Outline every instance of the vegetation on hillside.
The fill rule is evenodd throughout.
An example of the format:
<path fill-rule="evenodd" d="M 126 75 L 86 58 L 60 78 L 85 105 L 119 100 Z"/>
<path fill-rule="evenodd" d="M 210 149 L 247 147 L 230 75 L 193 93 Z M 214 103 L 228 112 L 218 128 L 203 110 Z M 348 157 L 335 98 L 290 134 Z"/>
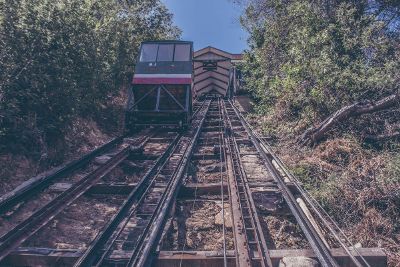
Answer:
<path fill-rule="evenodd" d="M 399 167 L 400 148 L 399 144 L 400 120 L 399 98 L 400 80 L 400 2 L 387 0 L 322 0 L 318 1 L 298 0 L 237 0 L 247 7 L 240 21 L 249 33 L 249 49 L 246 53 L 243 69 L 246 87 L 253 95 L 256 103 L 256 120 L 264 134 L 269 135 L 284 160 L 305 185 L 356 242 L 361 242 L 363 246 L 382 246 L 387 249 L 391 266 L 395 266 L 400 260 L 400 179 Z"/>
<path fill-rule="evenodd" d="M 47 162 L 51 162 L 50 150 L 60 143 L 56 155 L 60 156 L 65 138 L 75 139 L 74 131 L 82 131 L 87 121 L 96 121 L 100 123 L 108 118 L 103 125 L 114 126 L 122 112 L 113 112 L 113 106 L 131 77 L 140 42 L 147 39 L 162 39 L 179 37 L 180 32 L 172 23 L 172 16 L 163 4 L 158 0 L 114 1 L 103 0 L 0 0 L 0 152 L 27 154 L 37 159 L 45 158 Z"/>

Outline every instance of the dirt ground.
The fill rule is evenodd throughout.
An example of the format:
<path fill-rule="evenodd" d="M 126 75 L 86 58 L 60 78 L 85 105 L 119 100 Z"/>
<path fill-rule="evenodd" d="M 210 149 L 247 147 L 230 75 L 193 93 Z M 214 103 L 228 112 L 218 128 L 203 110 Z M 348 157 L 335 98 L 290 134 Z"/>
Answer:
<path fill-rule="evenodd" d="M 12 190 L 38 172 L 37 167 L 34 161 L 24 156 L 14 155 L 9 154 L 5 155 L 0 155 L 0 196 Z"/>
<path fill-rule="evenodd" d="M 144 147 L 144 152 L 142 153 L 149 154 L 154 154 L 154 151 L 161 152 L 159 151 L 164 151 L 169 145 L 169 143 L 163 143 L 159 144 L 155 143 L 147 143 Z"/>
<path fill-rule="evenodd" d="M 301 230 L 295 219 L 292 215 L 277 215 L 266 213 L 260 213 L 260 220 L 267 243 L 268 247 L 272 249 L 305 249 L 310 248 L 309 244 Z"/>
<path fill-rule="evenodd" d="M 219 148 L 215 148 L 212 146 L 199 146 L 195 149 L 195 153 L 204 154 L 214 154 L 215 150 Z"/>
<path fill-rule="evenodd" d="M 166 241 L 164 240 L 162 249 L 167 250 L 192 250 L 215 251 L 223 249 L 222 212 L 222 204 L 217 201 L 203 201 L 197 200 L 193 206 L 193 201 L 178 201 L 176 211 L 175 217 L 172 223 L 172 226 L 167 235 Z M 234 249 L 234 245 L 230 209 L 230 205 L 225 203 L 224 208 L 226 236 L 226 248 L 230 250 Z"/>
<path fill-rule="evenodd" d="M 257 153 L 257 152 L 256 148 L 252 146 L 249 146 L 241 144 L 240 143 L 239 148 L 240 152 L 243 153 Z"/>
<path fill-rule="evenodd" d="M 4 214 L 0 215 L 0 236 L 9 231 L 18 224 L 29 217 L 35 212 L 44 206 L 63 192 L 61 191 L 56 191 L 49 187 L 25 201 L 17 205 L 11 210 Z M 86 167 L 82 169 L 76 171 L 71 175 L 57 179 L 58 183 L 74 184 L 83 178 L 96 168 L 99 166 L 91 163 Z M 121 178 L 129 178 L 135 182 L 134 175 L 129 176 L 127 173 L 125 176 L 121 175 L 115 175 L 121 182 L 125 182 Z M 112 173 L 110 177 L 114 177 Z"/>
<path fill-rule="evenodd" d="M 266 168 L 261 161 L 258 156 L 252 155 L 247 155 L 242 157 L 242 162 L 249 181 L 250 182 L 267 182 L 275 180 L 269 175 L 269 173 Z"/>
<path fill-rule="evenodd" d="M 254 110 L 254 103 L 250 98 L 248 95 L 239 95 L 235 97 L 235 102 L 236 106 L 238 106 L 241 111 L 248 112 L 253 112 Z"/>
<path fill-rule="evenodd" d="M 136 160 L 131 162 L 135 165 L 133 167 L 128 164 L 123 162 L 123 163 L 112 171 L 102 179 L 103 182 L 108 183 L 135 183 L 140 181 L 140 179 L 144 174 L 150 167 L 151 166 L 153 161 L 149 160 L 145 160 L 141 161 Z"/>
<path fill-rule="evenodd" d="M 124 196 L 98 195 L 89 197 L 84 196 L 80 198 L 58 215 L 47 225 L 41 230 L 26 241 L 22 246 L 29 247 L 45 247 L 61 249 L 82 249 L 86 248 L 90 241 L 94 239 L 98 233 L 106 224 L 109 220 L 117 211 L 119 207 L 123 202 Z"/>
<path fill-rule="evenodd" d="M 195 183 L 217 183 L 221 181 L 221 175 L 220 171 L 221 169 L 221 165 L 218 161 L 212 160 L 196 160 L 192 161 L 189 169 L 188 182 Z M 223 178 L 226 182 L 225 168 L 226 167 L 222 166 Z"/>
<path fill-rule="evenodd" d="M 39 195 L 35 196 L 27 202 L 23 202 L 18 205 L 12 210 L 4 214 L 0 218 L 0 236 L 5 234 L 18 224 L 26 219 L 39 209 L 56 197 L 59 193 L 52 192 L 46 189 L 45 192 Z"/>
<path fill-rule="evenodd" d="M 14 189 L 22 183 L 44 171 L 49 170 L 66 162 L 76 159 L 98 147 L 112 139 L 112 137 L 102 132 L 97 124 L 93 121 L 81 119 L 78 119 L 67 134 L 64 141 L 53 147 L 47 147 L 47 154 L 43 153 L 39 159 L 37 155 L 30 155 L 28 151 L 23 152 L 24 155 L 20 155 L 15 153 L 4 153 L 0 154 L 0 196 Z"/>

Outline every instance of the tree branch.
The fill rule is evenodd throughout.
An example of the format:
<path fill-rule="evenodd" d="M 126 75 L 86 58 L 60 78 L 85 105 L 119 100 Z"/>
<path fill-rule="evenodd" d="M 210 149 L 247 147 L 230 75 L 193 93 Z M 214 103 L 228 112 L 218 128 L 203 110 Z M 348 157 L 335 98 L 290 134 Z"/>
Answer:
<path fill-rule="evenodd" d="M 377 143 L 386 141 L 400 138 L 400 131 L 396 131 L 394 132 L 385 134 L 375 135 L 366 135 L 364 139 L 369 142 L 372 142 Z"/>
<path fill-rule="evenodd" d="M 356 117 L 367 113 L 371 113 L 386 109 L 396 105 L 400 99 L 400 94 L 396 93 L 388 96 L 377 101 L 363 101 L 359 102 L 343 107 L 337 111 L 327 118 L 316 127 L 311 127 L 308 129 L 299 137 L 298 142 L 302 145 L 312 145 L 320 141 L 329 130 L 336 124 L 347 120 L 352 117 Z"/>

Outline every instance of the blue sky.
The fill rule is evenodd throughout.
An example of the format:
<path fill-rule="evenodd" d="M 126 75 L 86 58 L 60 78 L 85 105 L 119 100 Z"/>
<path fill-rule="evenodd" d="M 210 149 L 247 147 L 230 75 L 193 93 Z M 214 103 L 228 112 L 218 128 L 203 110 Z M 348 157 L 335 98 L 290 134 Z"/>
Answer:
<path fill-rule="evenodd" d="M 194 43 L 195 50 L 197 50 L 210 45 L 231 53 L 239 53 L 247 48 L 246 40 L 247 36 L 246 32 L 240 27 L 239 18 L 241 12 L 240 8 L 229 0 L 161 0 L 174 15 L 174 23 L 183 31 L 181 39 L 195 42 Z"/>

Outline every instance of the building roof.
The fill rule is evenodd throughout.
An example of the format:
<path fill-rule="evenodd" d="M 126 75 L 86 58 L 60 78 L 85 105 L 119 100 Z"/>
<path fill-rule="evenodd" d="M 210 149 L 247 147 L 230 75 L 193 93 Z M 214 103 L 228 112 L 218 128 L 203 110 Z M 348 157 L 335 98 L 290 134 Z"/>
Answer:
<path fill-rule="evenodd" d="M 194 60 L 194 91 L 196 95 L 201 95 L 212 91 L 216 91 L 222 95 L 225 96 L 228 90 L 230 83 L 233 78 L 233 72 L 236 62 L 241 61 L 243 58 L 242 54 L 234 54 L 209 46 L 194 52 L 193 58 Z M 215 65 L 211 68 L 205 66 L 205 63 L 211 63 Z"/>

